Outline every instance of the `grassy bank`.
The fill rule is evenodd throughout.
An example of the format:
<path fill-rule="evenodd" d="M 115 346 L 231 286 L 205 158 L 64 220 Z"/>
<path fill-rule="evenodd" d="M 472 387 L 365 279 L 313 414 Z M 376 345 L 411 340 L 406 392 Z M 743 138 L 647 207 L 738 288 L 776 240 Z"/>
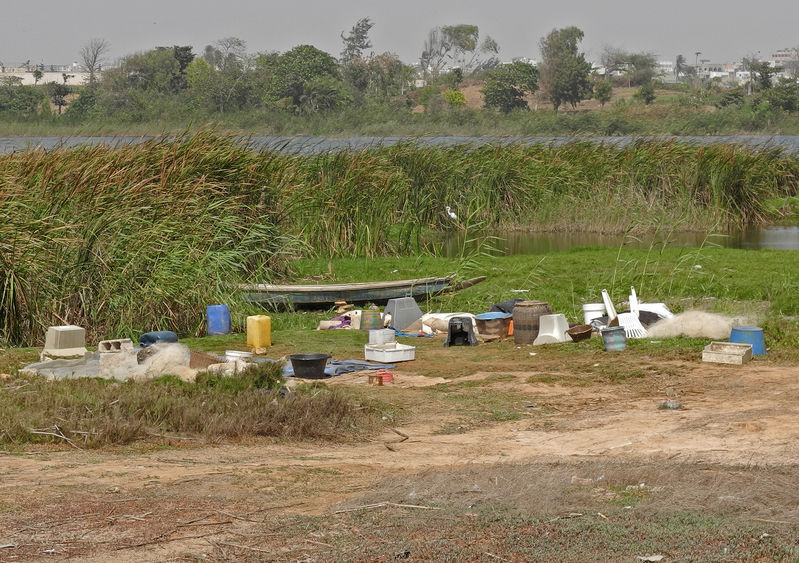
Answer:
<path fill-rule="evenodd" d="M 133 336 L 146 329 L 171 329 L 183 334 L 200 334 L 205 306 L 215 302 L 231 303 L 238 317 L 247 311 L 235 295 L 235 283 L 289 276 L 299 257 L 435 255 L 436 234 L 459 230 L 467 239 L 482 238 L 486 229 L 586 230 L 663 237 L 678 229 L 712 230 L 776 220 L 795 213 L 799 191 L 799 160 L 774 151 L 756 152 L 730 145 L 700 147 L 669 142 L 647 142 L 624 148 L 578 142 L 563 147 L 533 146 L 423 148 L 410 144 L 353 152 L 343 151 L 307 156 L 250 151 L 234 140 L 207 131 L 115 148 L 99 146 L 0 155 L 0 343 L 39 343 L 47 325 L 73 323 L 88 327 L 90 342 L 105 336 Z M 660 253 L 653 247 L 638 266 L 643 275 L 654 280 L 651 264 Z M 549 272 L 518 265 L 534 280 L 545 280 Z M 686 268 L 686 257 L 671 257 L 672 267 Z M 454 221 L 443 210 L 448 204 L 458 216 Z M 674 277 L 662 277 L 656 283 L 675 284 Z M 326 261 L 317 265 L 314 275 L 326 270 Z M 458 268 L 468 265 L 466 251 Z M 362 280 L 363 270 L 350 278 Z"/>
<path fill-rule="evenodd" d="M 374 104 L 306 115 L 262 108 L 226 112 L 222 114 L 197 110 L 192 114 L 186 114 L 183 101 L 148 115 L 96 117 L 46 115 L 21 118 L 0 115 L 0 136 L 48 136 L 160 134 L 166 131 L 181 132 L 190 124 L 209 124 L 220 129 L 241 134 L 282 135 L 318 135 L 340 137 L 363 136 L 412 136 L 435 135 L 491 136 L 577 135 L 712 135 L 735 134 L 799 134 L 799 117 L 796 112 L 787 112 L 774 107 L 715 108 L 711 105 L 718 96 L 698 96 L 660 92 L 655 104 L 646 105 L 621 97 L 603 108 L 555 113 L 549 106 L 535 111 L 521 110 L 505 114 L 473 107 L 415 113 L 404 106 Z"/>

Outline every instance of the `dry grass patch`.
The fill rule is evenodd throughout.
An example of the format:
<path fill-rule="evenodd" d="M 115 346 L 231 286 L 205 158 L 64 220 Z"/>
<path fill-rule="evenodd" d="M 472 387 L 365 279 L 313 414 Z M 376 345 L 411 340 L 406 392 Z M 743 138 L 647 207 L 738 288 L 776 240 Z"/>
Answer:
<path fill-rule="evenodd" d="M 279 390 L 282 383 L 280 363 L 258 365 L 230 377 L 201 373 L 193 384 L 168 376 L 142 383 L 89 379 L 46 381 L 42 378 L 18 378 L 6 381 L 0 387 L 0 443 L 9 446 L 33 442 L 54 442 L 79 448 L 125 444 L 145 438 L 213 441 L 225 438 L 238 439 L 250 436 L 264 436 L 297 439 L 342 439 L 371 430 L 378 420 L 376 403 L 368 401 L 357 402 L 343 390 L 310 385 L 300 386 L 297 393 L 284 394 Z"/>

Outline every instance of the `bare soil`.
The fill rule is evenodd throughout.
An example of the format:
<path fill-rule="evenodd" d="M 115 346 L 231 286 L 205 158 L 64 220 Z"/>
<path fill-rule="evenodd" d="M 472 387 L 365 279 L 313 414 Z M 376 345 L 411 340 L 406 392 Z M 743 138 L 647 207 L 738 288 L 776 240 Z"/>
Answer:
<path fill-rule="evenodd" d="M 734 514 L 771 532 L 748 547 L 757 549 L 783 525 L 794 542 L 799 506 L 797 484 L 799 453 L 799 367 L 757 359 L 743 366 L 726 366 L 686 360 L 666 361 L 659 371 L 610 383 L 583 376 L 582 369 L 553 376 L 545 364 L 529 371 L 476 371 L 451 380 L 414 372 L 416 362 L 399 366 L 393 383 L 369 387 L 365 373 L 336 377 L 329 384 L 351 386 L 399 408 L 403 422 L 359 443 L 283 443 L 265 440 L 209 445 L 186 439 L 122 450 L 33 449 L 24 455 L 0 454 L 0 561 L 78 558 L 90 561 L 159 561 L 171 559 L 371 560 L 452 558 L 522 560 L 478 507 L 499 505 L 549 519 L 529 537 L 554 537 L 575 519 L 591 518 L 594 526 L 608 525 L 609 520 L 635 527 L 639 502 L 647 498 L 647 517 L 672 507 L 722 515 Z M 467 414 L 454 396 L 468 396 L 492 410 L 492 396 L 506 396 L 512 416 L 505 420 Z M 659 408 L 667 397 L 682 402 L 680 409 Z M 514 534 L 532 523 L 516 521 Z M 619 355 L 618 363 L 641 361 Z M 595 512 L 572 512 L 588 505 Z M 597 550 L 590 560 L 610 552 Z"/>
<path fill-rule="evenodd" d="M 471 84 L 463 85 L 458 89 L 464 94 L 467 103 L 467 107 L 474 109 L 480 109 L 483 107 L 484 97 L 481 91 L 484 86 L 483 82 L 478 84 Z M 526 95 L 526 100 L 530 109 L 550 110 L 553 108 L 552 104 L 544 99 L 540 93 Z M 592 98 L 580 102 L 574 110 L 568 106 L 561 109 L 562 112 L 578 111 L 593 111 L 601 109 L 600 103 L 596 100 Z M 614 88 L 611 102 L 622 99 L 631 99 L 639 88 L 623 88 Z M 667 90 L 655 90 L 658 96 L 673 94 L 674 93 Z"/>

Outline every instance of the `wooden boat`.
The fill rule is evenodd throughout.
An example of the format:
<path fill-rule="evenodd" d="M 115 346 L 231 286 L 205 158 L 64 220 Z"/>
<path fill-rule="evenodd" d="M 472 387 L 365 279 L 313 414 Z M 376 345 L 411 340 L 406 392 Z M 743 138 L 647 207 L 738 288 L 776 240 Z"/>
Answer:
<path fill-rule="evenodd" d="M 289 285 L 249 284 L 240 286 L 246 301 L 277 305 L 318 305 L 344 301 L 348 303 L 361 303 L 365 302 L 382 303 L 394 298 L 411 297 L 417 299 L 466 288 L 485 280 L 484 276 L 470 279 L 460 283 L 454 283 L 454 276 L 392 281 L 309 285 Z"/>

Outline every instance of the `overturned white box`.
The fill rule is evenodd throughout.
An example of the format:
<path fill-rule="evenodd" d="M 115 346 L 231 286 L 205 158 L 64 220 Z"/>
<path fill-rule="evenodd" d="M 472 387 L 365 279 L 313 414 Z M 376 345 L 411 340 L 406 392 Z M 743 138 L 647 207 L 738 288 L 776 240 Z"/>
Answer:
<path fill-rule="evenodd" d="M 736 365 L 740 365 L 752 359 L 752 345 L 743 343 L 719 342 L 712 342 L 703 349 L 702 360 L 706 362 L 720 363 Z"/>
<path fill-rule="evenodd" d="M 60 359 L 81 358 L 85 356 L 87 352 L 85 345 L 85 329 L 75 325 L 66 325 L 62 326 L 50 326 L 47 330 L 45 344 L 40 356 L 40 360 L 51 359 Z"/>

